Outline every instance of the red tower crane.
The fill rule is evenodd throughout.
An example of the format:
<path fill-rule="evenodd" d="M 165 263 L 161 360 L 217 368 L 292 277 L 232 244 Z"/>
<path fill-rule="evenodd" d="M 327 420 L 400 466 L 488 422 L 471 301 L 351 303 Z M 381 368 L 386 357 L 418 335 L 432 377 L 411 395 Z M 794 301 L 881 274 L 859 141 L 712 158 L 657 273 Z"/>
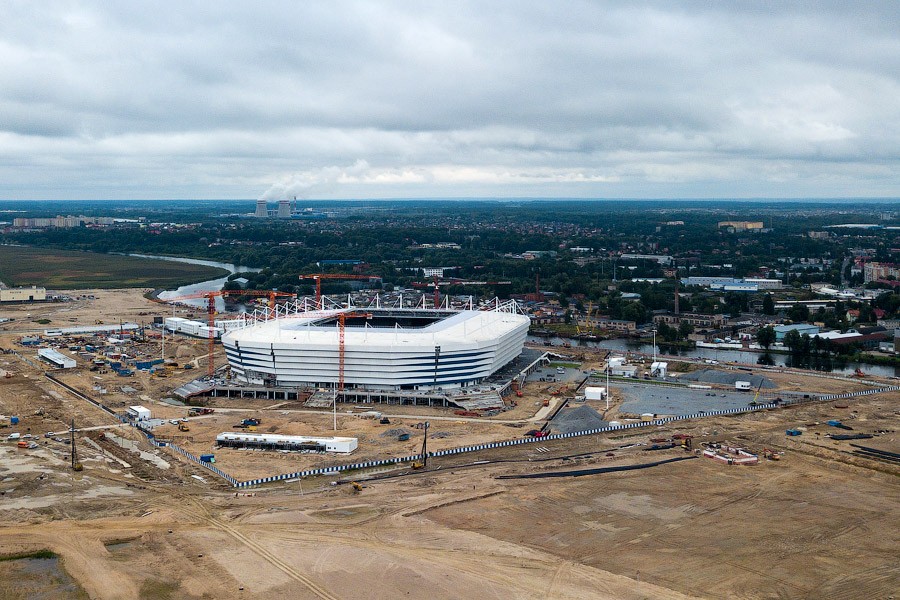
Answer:
<path fill-rule="evenodd" d="M 371 319 L 373 314 L 362 312 L 342 312 L 338 315 L 339 337 L 339 360 L 338 389 L 339 393 L 343 393 L 345 383 L 344 379 L 345 357 L 345 323 L 347 318 L 356 318 L 363 317 L 367 319 Z"/>
<path fill-rule="evenodd" d="M 173 298 L 159 299 L 164 302 L 176 302 L 184 300 L 205 298 L 207 302 L 208 326 L 208 374 L 210 378 L 214 375 L 215 369 L 214 365 L 215 321 L 216 310 L 215 303 L 216 298 L 230 295 L 245 296 L 268 297 L 270 310 L 274 309 L 277 297 L 291 297 L 295 295 L 286 292 L 259 290 L 221 290 L 219 291 L 205 291 Z"/>
<path fill-rule="evenodd" d="M 323 279 L 341 279 L 364 280 L 370 280 L 378 277 L 366 275 L 340 274 L 326 274 L 321 273 L 317 274 L 299 275 L 300 280 L 309 279 L 315 280 L 316 290 L 316 306 L 319 310 L 323 310 L 324 306 L 322 304 L 321 283 Z"/>

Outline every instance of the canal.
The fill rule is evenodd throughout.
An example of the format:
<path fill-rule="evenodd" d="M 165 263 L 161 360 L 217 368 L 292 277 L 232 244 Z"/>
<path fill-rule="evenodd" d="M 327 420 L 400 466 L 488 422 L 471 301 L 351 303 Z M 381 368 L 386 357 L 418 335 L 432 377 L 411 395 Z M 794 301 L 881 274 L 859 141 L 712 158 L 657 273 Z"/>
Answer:
<path fill-rule="evenodd" d="M 801 364 L 795 363 L 792 356 L 780 354 L 768 354 L 774 366 L 781 366 L 812 369 L 846 375 L 850 375 L 858 369 L 868 374 L 886 377 L 900 376 L 900 368 L 895 367 L 844 361 L 834 357 Z M 606 349 L 618 352 L 631 352 L 653 355 L 653 345 L 635 340 L 616 339 L 612 340 L 586 341 L 554 337 L 548 338 L 529 336 L 527 342 L 537 344 L 549 342 L 554 346 L 561 346 L 567 342 L 573 347 L 589 347 Z M 681 349 L 667 349 L 664 353 L 657 345 L 657 354 L 674 355 L 684 357 L 756 365 L 763 354 L 756 352 L 707 348 Z"/>

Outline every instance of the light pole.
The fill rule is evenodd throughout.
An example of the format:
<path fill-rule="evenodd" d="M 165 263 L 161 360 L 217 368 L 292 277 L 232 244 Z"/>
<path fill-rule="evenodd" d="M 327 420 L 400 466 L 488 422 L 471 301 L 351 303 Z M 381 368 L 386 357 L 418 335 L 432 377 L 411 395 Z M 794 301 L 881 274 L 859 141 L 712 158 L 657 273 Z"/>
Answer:
<path fill-rule="evenodd" d="M 611 352 L 607 355 L 606 374 L 606 410 L 608 411 L 609 407 L 610 385 L 610 374 Z"/>
<path fill-rule="evenodd" d="M 652 350 L 653 360 L 654 364 L 656 361 L 656 336 L 657 330 L 653 328 L 652 332 L 653 336 L 653 348 Z"/>
<path fill-rule="evenodd" d="M 435 392 L 437 389 L 437 384 L 438 370 L 439 358 L 441 350 L 441 346 L 437 345 L 436 344 L 435 348 L 434 375 L 433 388 Z"/>

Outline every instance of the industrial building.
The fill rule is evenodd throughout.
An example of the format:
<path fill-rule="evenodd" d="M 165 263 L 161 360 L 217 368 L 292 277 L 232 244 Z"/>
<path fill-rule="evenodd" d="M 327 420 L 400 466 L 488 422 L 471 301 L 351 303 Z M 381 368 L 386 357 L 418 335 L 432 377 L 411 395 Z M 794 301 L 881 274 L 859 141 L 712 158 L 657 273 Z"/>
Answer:
<path fill-rule="evenodd" d="M 0 289 L 0 302 L 27 302 L 46 301 L 46 288 L 34 286 L 29 287 L 11 288 Z"/>
<path fill-rule="evenodd" d="M 786 335 L 791 331 L 796 331 L 800 335 L 806 334 L 812 337 L 818 335 L 820 331 L 819 327 L 815 325 L 800 323 L 801 324 L 781 325 L 774 326 L 774 330 L 776 335 L 776 342 L 783 342 Z"/>
<path fill-rule="evenodd" d="M 164 321 L 164 325 L 165 329 L 174 333 L 180 333 L 191 336 L 205 338 L 211 337 L 216 338 L 220 337 L 222 330 L 218 327 L 210 328 L 208 324 L 200 321 L 191 320 L 180 317 L 167 317 Z"/>
<path fill-rule="evenodd" d="M 93 335 L 107 333 L 112 333 L 133 332 L 138 330 L 142 327 L 135 323 L 118 323 L 120 324 L 98 325 L 89 325 L 61 328 L 45 329 L 44 334 L 49 337 L 84 335 Z"/>
<path fill-rule="evenodd" d="M 713 276 L 691 276 L 680 279 L 681 284 L 687 286 L 697 286 L 709 288 L 714 290 L 731 291 L 754 292 L 766 290 L 779 290 L 783 288 L 781 280 L 777 279 L 755 278 L 740 278 Z"/>
<path fill-rule="evenodd" d="M 733 231 L 743 231 L 762 230 L 764 227 L 764 223 L 756 221 L 723 221 L 718 223 L 718 228 L 722 229 L 723 228 Z"/>
<path fill-rule="evenodd" d="M 679 326 L 682 322 L 686 322 L 699 329 L 717 329 L 723 327 L 726 321 L 726 315 L 718 314 L 709 315 L 693 313 L 680 313 L 676 314 L 668 313 L 660 314 L 654 315 L 653 320 L 655 324 L 664 323 L 670 326 Z"/>
<path fill-rule="evenodd" d="M 72 358 L 65 355 L 51 348 L 43 348 L 38 350 L 38 356 L 46 362 L 58 368 L 68 369 L 69 368 L 76 368 L 76 361 Z"/>
<path fill-rule="evenodd" d="M 340 381 L 347 387 L 374 390 L 449 390 L 478 385 L 521 354 L 529 326 L 529 318 L 518 312 L 515 303 L 510 302 L 489 310 L 347 309 L 303 313 L 253 324 L 226 333 L 222 339 L 233 376 L 239 381 L 252 385 L 331 388 Z"/>
<path fill-rule="evenodd" d="M 657 262 L 659 265 L 666 266 L 672 265 L 674 261 L 674 257 L 667 255 L 659 255 L 641 254 L 626 253 L 621 254 L 620 259 L 625 260 L 645 260 Z"/>
<path fill-rule="evenodd" d="M 280 451 L 327 452 L 349 454 L 358 448 L 358 439 L 347 437 L 325 437 L 295 436 L 272 434 L 261 434 L 225 432 L 217 435 L 216 440 L 217 445 L 221 447 L 242 448 Z"/>
<path fill-rule="evenodd" d="M 133 406 L 126 407 L 126 416 L 133 421 L 149 421 L 151 418 L 151 411 L 145 407 L 140 405 Z"/>

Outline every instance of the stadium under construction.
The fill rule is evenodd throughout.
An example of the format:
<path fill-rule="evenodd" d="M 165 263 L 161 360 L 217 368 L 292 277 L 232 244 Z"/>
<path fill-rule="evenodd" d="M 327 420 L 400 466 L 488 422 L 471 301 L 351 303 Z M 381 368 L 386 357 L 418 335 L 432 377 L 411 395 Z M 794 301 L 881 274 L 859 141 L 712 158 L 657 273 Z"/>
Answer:
<path fill-rule="evenodd" d="M 514 302 L 497 302 L 488 310 L 460 310 L 409 308 L 346 308 L 318 311 L 283 310 L 273 315 L 247 314 L 244 326 L 228 331 L 221 337 L 230 368 L 230 378 L 204 384 L 198 381 L 175 392 L 182 397 L 201 396 L 305 400 L 306 407 L 329 406 L 335 401 L 362 404 L 393 404 L 456 407 L 468 410 L 499 408 L 514 385 L 547 358 L 542 352 L 523 350 L 530 319 L 519 312 Z"/>

